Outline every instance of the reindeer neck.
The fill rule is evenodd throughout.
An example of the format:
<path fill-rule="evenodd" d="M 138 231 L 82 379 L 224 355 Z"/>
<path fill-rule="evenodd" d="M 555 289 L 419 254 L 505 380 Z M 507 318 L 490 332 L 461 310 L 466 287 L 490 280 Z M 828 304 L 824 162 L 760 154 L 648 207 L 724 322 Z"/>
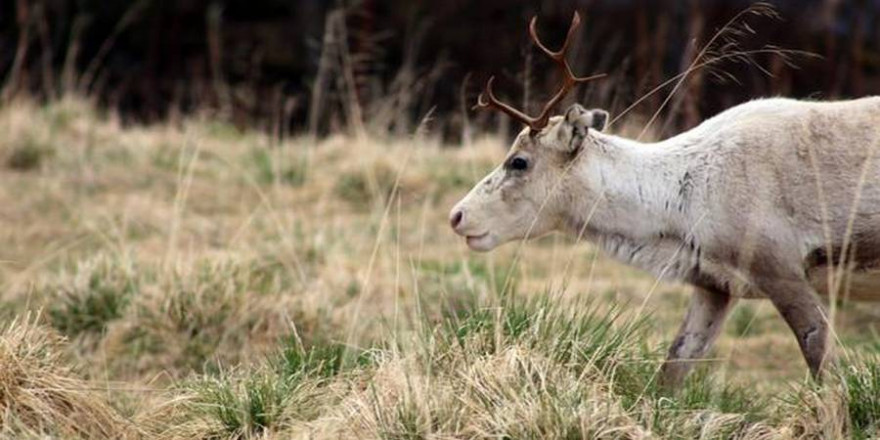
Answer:
<path fill-rule="evenodd" d="M 570 226 L 581 229 L 590 236 L 612 236 L 634 242 L 666 237 L 684 237 L 692 217 L 690 201 L 694 187 L 693 156 L 690 152 L 698 141 L 696 136 L 684 134 L 659 143 L 647 144 L 603 133 L 595 133 L 585 142 L 593 142 L 574 168 L 575 185 L 581 185 L 583 193 L 594 195 L 575 205 Z"/>

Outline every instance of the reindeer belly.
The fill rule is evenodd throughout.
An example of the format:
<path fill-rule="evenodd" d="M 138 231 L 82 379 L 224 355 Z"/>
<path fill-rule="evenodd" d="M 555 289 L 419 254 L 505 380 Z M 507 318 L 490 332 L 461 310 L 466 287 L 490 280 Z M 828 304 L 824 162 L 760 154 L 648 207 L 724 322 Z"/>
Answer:
<path fill-rule="evenodd" d="M 687 281 L 700 287 L 712 289 L 713 286 L 724 286 L 733 296 L 746 299 L 757 299 L 766 298 L 765 293 L 756 289 L 747 281 L 747 277 L 736 270 L 724 265 L 719 265 L 704 261 L 699 274 L 693 274 Z M 880 302 L 880 264 L 873 267 L 850 271 L 846 273 L 835 272 L 835 283 L 838 283 L 836 298 L 854 301 L 875 301 Z M 820 296 L 829 298 L 828 267 L 822 266 L 808 270 L 807 275 L 812 287 Z"/>
<path fill-rule="evenodd" d="M 835 291 L 835 297 L 847 300 L 860 301 L 880 301 L 880 267 L 875 267 L 870 269 L 853 271 L 845 273 L 835 272 L 834 277 L 835 283 L 839 286 L 834 290 L 829 289 L 828 279 L 829 275 L 827 267 L 818 267 L 809 271 L 808 275 L 812 285 L 819 295 L 825 297 L 831 297 L 828 291 Z"/>
<path fill-rule="evenodd" d="M 858 271 L 844 274 L 837 288 L 835 297 L 845 300 L 863 302 L 880 302 L 880 267 L 871 269 Z M 825 298 L 830 298 L 828 280 L 828 271 L 826 267 L 820 267 L 808 271 L 808 277 L 811 285 L 818 294 Z M 750 285 L 746 284 L 733 291 L 735 296 L 746 299 L 758 299 L 767 298 L 764 293 L 755 289 Z M 834 277 L 840 277 L 841 273 L 836 273 Z M 835 278 L 837 283 L 839 278 Z"/>
<path fill-rule="evenodd" d="M 754 299 L 766 298 L 765 294 L 752 286 L 747 275 L 728 265 L 714 262 L 709 259 L 699 257 L 688 247 L 672 240 L 660 240 L 639 244 L 624 239 L 620 236 L 605 236 L 599 241 L 606 252 L 621 261 L 648 271 L 662 279 L 681 280 L 705 289 L 727 291 L 737 298 Z M 854 301 L 880 301 L 880 261 L 867 267 L 845 273 L 836 297 Z M 813 288 L 820 296 L 828 297 L 828 269 L 824 265 L 808 270 L 807 275 Z"/>

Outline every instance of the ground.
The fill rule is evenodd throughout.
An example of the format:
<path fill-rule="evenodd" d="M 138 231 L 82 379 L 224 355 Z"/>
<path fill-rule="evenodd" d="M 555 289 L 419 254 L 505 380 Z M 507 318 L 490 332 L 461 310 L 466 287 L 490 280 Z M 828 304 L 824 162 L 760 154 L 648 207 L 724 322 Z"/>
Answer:
<path fill-rule="evenodd" d="M 665 348 L 685 313 L 689 287 L 656 282 L 651 276 L 608 260 L 589 245 L 558 236 L 505 246 L 489 254 L 472 253 L 447 227 L 448 208 L 504 156 L 505 144 L 492 136 L 464 146 L 443 146 L 424 131 L 409 139 L 334 137 L 278 140 L 202 117 L 151 127 L 126 126 L 82 100 L 69 99 L 46 105 L 21 100 L 0 108 L 0 315 L 4 316 L 0 345 L 0 434 L 12 438 L 399 438 L 820 438 L 877 436 L 880 413 L 880 305 L 842 303 L 835 318 L 841 365 L 822 386 L 810 381 L 793 337 L 767 301 L 739 303 L 712 355 L 682 391 L 670 396 L 657 388 L 654 379 Z"/>

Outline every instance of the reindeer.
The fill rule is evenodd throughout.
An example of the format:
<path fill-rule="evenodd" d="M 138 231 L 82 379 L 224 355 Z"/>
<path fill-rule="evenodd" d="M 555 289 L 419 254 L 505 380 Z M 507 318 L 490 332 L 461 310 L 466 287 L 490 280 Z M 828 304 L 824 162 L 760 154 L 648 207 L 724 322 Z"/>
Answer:
<path fill-rule="evenodd" d="M 817 294 L 834 295 L 844 283 L 849 298 L 880 301 L 880 162 L 874 158 L 880 142 L 880 96 L 828 103 L 776 98 L 755 100 L 726 110 L 690 130 L 658 143 L 643 143 L 603 132 L 610 117 L 606 111 L 573 105 L 560 116 L 550 116 L 552 110 L 575 85 L 596 77 L 576 78 L 564 56 L 581 19 L 575 14 L 561 50 L 552 52 L 537 38 L 535 17 L 528 28 L 533 43 L 560 67 L 563 85 L 534 118 L 496 99 L 491 78 L 476 107 L 497 109 L 527 126 L 516 138 L 504 162 L 478 183 L 450 212 L 450 227 L 475 251 L 488 251 L 504 243 L 559 231 L 588 239 L 614 258 L 650 272 L 662 279 L 684 281 L 695 288 L 687 313 L 662 367 L 660 382 L 669 387 L 679 386 L 695 360 L 705 355 L 718 334 L 728 313 L 739 298 L 769 298 L 795 335 L 812 375 L 818 379 L 828 356 L 829 322 Z"/>

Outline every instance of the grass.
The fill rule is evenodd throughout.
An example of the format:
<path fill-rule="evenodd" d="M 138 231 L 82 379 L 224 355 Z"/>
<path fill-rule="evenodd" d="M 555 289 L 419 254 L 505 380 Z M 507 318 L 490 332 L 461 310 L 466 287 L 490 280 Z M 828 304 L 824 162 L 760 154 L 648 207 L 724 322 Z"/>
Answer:
<path fill-rule="evenodd" d="M 308 162 L 305 158 L 291 157 L 279 153 L 274 154 L 266 148 L 254 148 L 251 153 L 251 160 L 256 172 L 256 180 L 261 184 L 269 184 L 277 182 L 296 187 L 305 184 L 308 173 Z"/>
<path fill-rule="evenodd" d="M 729 334 L 733 336 L 744 337 L 760 334 L 762 330 L 755 305 L 748 303 L 744 303 L 737 306 L 732 312 L 726 327 Z"/>
<path fill-rule="evenodd" d="M 447 209 L 505 154 L 502 143 L 494 139 L 479 139 L 467 148 L 440 148 L 431 140 L 293 139 L 282 142 L 211 120 L 188 119 L 178 126 L 124 127 L 81 102 L 69 100 L 42 106 L 26 101 L 0 108 L 0 156 L 4 161 L 29 142 L 47 152 L 32 165 L 1 170 L 0 281 L 6 325 L 0 333 L 0 437 L 13 438 L 660 438 L 876 438 L 879 385 L 876 355 L 877 335 L 865 321 L 876 314 L 877 306 L 841 309 L 836 329 L 841 341 L 854 341 L 827 385 L 806 383 L 796 343 L 771 307 L 748 301 L 738 306 L 711 357 L 676 395 L 662 392 L 656 384 L 659 365 L 687 306 L 687 287 L 656 283 L 650 276 L 605 260 L 591 246 L 553 237 L 484 254 L 473 254 L 447 230 Z M 647 315 L 634 314 L 647 297 Z"/>
<path fill-rule="evenodd" d="M 842 382 L 846 392 L 848 414 L 856 438 L 870 438 L 880 433 L 880 391 L 880 357 L 876 356 L 862 358 L 847 362 L 840 371 Z"/>
<path fill-rule="evenodd" d="M 0 387 L 0 435 L 5 438 L 121 438 L 134 437 L 138 431 L 115 412 L 103 394 L 94 389 L 85 381 L 80 378 L 64 352 L 65 345 L 58 336 L 40 325 L 34 315 L 25 315 L 7 324 L 0 332 Z"/>
<path fill-rule="evenodd" d="M 95 262 L 88 262 L 75 269 L 76 279 L 64 279 L 57 281 L 50 288 L 47 315 L 51 325 L 63 334 L 71 337 L 86 333 L 102 333 L 109 323 L 121 317 L 138 288 L 129 269 L 123 268 L 113 264 L 104 257 Z"/>
<path fill-rule="evenodd" d="M 13 146 L 7 155 L 5 163 L 7 168 L 21 172 L 39 169 L 41 166 L 52 153 L 52 148 L 36 139 L 30 137 L 26 137 Z"/>
<path fill-rule="evenodd" d="M 295 398 L 302 397 L 303 391 L 297 388 L 298 383 L 293 378 L 286 378 L 270 372 L 261 371 L 250 373 L 243 377 L 232 375 L 226 375 L 204 379 L 190 386 L 195 392 L 195 397 L 190 404 L 190 411 L 197 417 L 202 414 L 217 427 L 207 433 L 207 437 L 226 438 L 251 438 L 277 428 L 285 421 Z"/>
<path fill-rule="evenodd" d="M 335 194 L 355 207 L 366 208 L 376 201 L 383 202 L 395 187 L 395 171 L 384 161 L 378 161 L 367 168 L 348 171 L 341 174 L 335 185 Z"/>

